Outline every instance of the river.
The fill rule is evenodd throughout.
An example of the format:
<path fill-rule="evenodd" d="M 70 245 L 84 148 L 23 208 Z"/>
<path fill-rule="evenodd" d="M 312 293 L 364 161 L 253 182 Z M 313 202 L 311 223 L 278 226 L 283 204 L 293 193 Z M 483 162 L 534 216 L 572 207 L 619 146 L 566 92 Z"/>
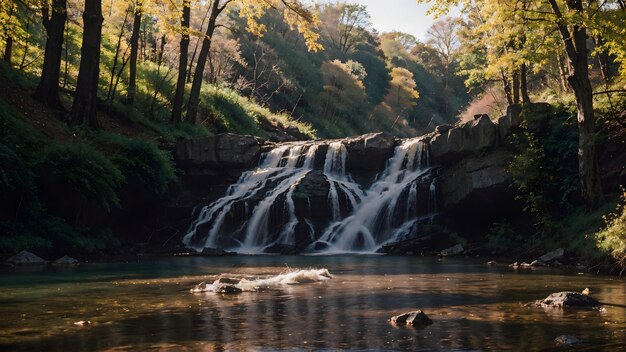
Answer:
<path fill-rule="evenodd" d="M 554 342 L 555 337 L 565 334 L 575 336 L 584 342 L 579 349 L 590 351 L 626 351 L 626 279 L 618 277 L 559 271 L 547 268 L 516 270 L 503 266 L 486 266 L 482 260 L 364 255 L 338 256 L 266 256 L 188 257 L 149 259 L 126 263 L 87 263 L 71 269 L 0 273 L 0 350 L 84 351 L 109 350 L 287 350 L 336 349 L 477 351 L 488 350 L 542 351 L 560 350 Z M 191 293 L 190 289 L 202 281 L 212 282 L 221 274 L 250 278 L 270 277 L 293 269 L 326 268 L 333 275 L 331 279 L 231 295 L 223 295 L 211 292 Z M 613 304 L 591 309 L 545 309 L 524 304 L 562 290 L 580 291 L 588 287 L 594 299 Z M 389 321 L 390 316 L 420 308 L 433 319 L 433 324 L 423 328 L 393 327 Z M 81 326 L 74 323 L 87 320 L 92 324 Z"/>

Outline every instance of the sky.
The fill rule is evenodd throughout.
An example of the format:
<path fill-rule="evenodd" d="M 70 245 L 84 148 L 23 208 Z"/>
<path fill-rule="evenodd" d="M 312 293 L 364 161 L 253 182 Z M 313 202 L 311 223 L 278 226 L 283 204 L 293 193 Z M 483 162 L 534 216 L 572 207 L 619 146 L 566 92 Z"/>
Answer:
<path fill-rule="evenodd" d="M 417 38 L 423 40 L 427 30 L 435 20 L 433 17 L 426 14 L 431 5 L 427 4 L 417 4 L 417 0 L 344 0 L 349 3 L 356 3 L 366 5 L 371 17 L 371 21 L 374 28 L 381 32 L 387 32 L 396 30 L 414 35 Z M 317 0 L 318 3 L 333 2 L 338 2 L 335 0 Z"/>

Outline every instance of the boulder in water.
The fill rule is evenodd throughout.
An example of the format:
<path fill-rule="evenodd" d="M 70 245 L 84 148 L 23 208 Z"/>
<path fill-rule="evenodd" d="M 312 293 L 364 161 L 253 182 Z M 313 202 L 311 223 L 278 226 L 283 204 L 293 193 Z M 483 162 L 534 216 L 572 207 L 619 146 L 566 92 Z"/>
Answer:
<path fill-rule="evenodd" d="M 225 284 L 215 283 L 213 284 L 214 288 L 214 292 L 222 294 L 236 294 L 241 293 L 244 291 L 242 289 L 233 284 Z"/>
<path fill-rule="evenodd" d="M 234 255 L 237 253 L 233 252 L 228 252 L 221 248 L 204 248 L 200 254 L 203 256 L 221 256 Z"/>
<path fill-rule="evenodd" d="M 401 325 L 422 326 L 432 324 L 432 320 L 421 310 L 417 310 L 415 311 L 409 312 L 395 316 L 391 318 L 391 323 L 395 325 Z"/>
<path fill-rule="evenodd" d="M 544 307 L 554 308 L 573 307 L 591 307 L 601 305 L 598 301 L 587 295 L 577 292 L 565 292 L 552 293 L 545 299 L 536 301 L 535 304 Z"/>
<path fill-rule="evenodd" d="M 52 262 L 53 265 L 58 266 L 71 266 L 78 265 L 79 261 L 73 258 L 66 255 L 60 258 L 59 258 Z"/>
<path fill-rule="evenodd" d="M 464 251 L 464 247 L 460 244 L 457 244 L 457 245 L 450 247 L 441 251 L 440 254 L 442 256 L 452 256 L 460 254 Z"/>
<path fill-rule="evenodd" d="M 383 169 L 388 159 L 392 156 L 395 144 L 395 137 L 387 133 L 382 132 L 369 134 L 344 140 L 345 145 L 348 153 L 348 158 L 346 167 L 350 172 L 361 171 L 379 172 Z"/>
<path fill-rule="evenodd" d="M 7 259 L 7 262 L 14 265 L 18 266 L 37 265 L 45 265 L 46 261 L 38 256 L 30 252 L 24 250 Z"/>
<path fill-rule="evenodd" d="M 555 342 L 559 345 L 572 345 L 581 343 L 581 342 L 577 337 L 569 335 L 561 335 L 555 338 Z"/>

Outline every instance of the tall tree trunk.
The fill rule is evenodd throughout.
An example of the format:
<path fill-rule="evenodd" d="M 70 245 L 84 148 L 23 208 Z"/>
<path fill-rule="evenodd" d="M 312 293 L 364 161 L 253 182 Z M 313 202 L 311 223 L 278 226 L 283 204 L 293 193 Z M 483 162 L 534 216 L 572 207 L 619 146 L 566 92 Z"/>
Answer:
<path fill-rule="evenodd" d="M 189 40 L 190 12 L 190 4 L 187 0 L 183 0 L 183 8 L 181 22 L 181 32 L 180 51 L 178 73 L 177 81 L 172 109 L 171 121 L 175 123 L 182 121 L 182 106 L 184 98 L 184 94 L 186 81 Z"/>
<path fill-rule="evenodd" d="M 42 6 L 42 10 L 43 24 L 46 31 L 47 38 L 45 46 L 44 61 L 41 77 L 35 93 L 35 98 L 41 101 L 48 106 L 54 108 L 59 109 L 63 109 L 59 95 L 59 85 L 65 26 L 67 17 L 67 4 L 66 0 L 53 0 L 51 6 L 52 13 L 50 17 L 47 0 Z"/>
<path fill-rule="evenodd" d="M 589 210 L 597 208 L 603 199 L 596 156 L 595 135 L 596 120 L 594 112 L 592 87 L 589 77 L 587 39 L 586 27 L 577 23 L 571 26 L 567 26 L 563 15 L 555 0 L 549 0 L 550 4 L 557 19 L 557 25 L 563 39 L 571 70 L 570 75 L 566 78 L 575 95 L 578 112 L 579 144 L 579 174 L 582 199 Z M 567 0 L 566 3 L 569 9 L 575 11 L 582 17 L 584 10 L 582 0 Z"/>
<path fill-rule="evenodd" d="M 13 0 L 11 0 L 9 5 L 10 7 L 8 17 L 5 24 L 3 29 L 5 33 L 6 38 L 5 49 L 3 56 L 3 60 L 7 62 L 11 66 L 14 39 L 13 36 L 13 27 L 12 29 L 13 14 L 15 5 Z"/>
<path fill-rule="evenodd" d="M 134 102 L 136 91 L 136 77 L 139 37 L 141 25 L 142 13 L 142 2 L 139 0 L 137 0 L 135 7 L 133 26 L 130 45 L 131 49 L 129 63 L 129 79 L 128 90 L 127 103 L 131 106 Z"/>
<path fill-rule="evenodd" d="M 203 75 L 206 63 L 212 40 L 212 37 L 215 30 L 217 17 L 224 9 L 225 5 L 220 7 L 220 0 L 214 0 L 212 6 L 208 24 L 202 44 L 195 71 L 187 107 L 187 121 L 193 124 L 196 121 L 199 103 L 199 97 L 203 79 Z"/>
<path fill-rule="evenodd" d="M 502 80 L 503 84 L 503 87 L 508 105 L 512 105 L 513 103 L 513 99 L 510 82 L 504 71 L 501 71 Z"/>
<path fill-rule="evenodd" d="M 515 104 L 519 104 L 520 100 L 520 83 L 519 72 L 520 71 L 516 70 L 513 73 L 513 78 L 512 76 L 513 84 L 512 88 L 513 94 L 513 103 Z"/>
<path fill-rule="evenodd" d="M 526 63 L 522 63 L 520 70 L 520 86 L 522 101 L 524 104 L 528 104 L 531 102 L 530 99 L 528 91 L 527 74 L 527 67 Z"/>
<path fill-rule="evenodd" d="M 72 123 L 79 124 L 88 123 L 89 127 L 96 129 L 99 128 L 96 111 L 99 73 L 100 50 L 102 26 L 103 21 L 101 0 L 85 0 L 85 8 L 83 14 L 83 38 L 81 50 L 81 58 L 79 70 L 75 97 L 69 117 Z"/>

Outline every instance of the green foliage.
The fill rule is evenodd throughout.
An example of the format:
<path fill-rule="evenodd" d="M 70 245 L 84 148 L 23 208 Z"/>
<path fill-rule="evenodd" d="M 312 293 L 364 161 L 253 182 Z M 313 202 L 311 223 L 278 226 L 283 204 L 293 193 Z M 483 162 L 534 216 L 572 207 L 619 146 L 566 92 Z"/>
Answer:
<path fill-rule="evenodd" d="M 523 246 L 525 241 L 524 237 L 516 233 L 512 227 L 508 222 L 505 221 L 501 222 L 495 222 L 487 235 L 487 247 L 498 252 L 510 253 L 514 253 L 520 250 Z"/>
<path fill-rule="evenodd" d="M 623 271 L 626 267 L 626 191 L 622 191 L 621 203 L 616 207 L 615 212 L 604 217 L 605 221 L 605 227 L 594 235 L 599 248 L 613 257 L 615 261 L 615 265 Z"/>
<path fill-rule="evenodd" d="M 267 137 L 266 133 L 261 129 L 261 125 L 266 124 L 288 126 L 296 126 L 301 131 L 313 139 L 315 136 L 315 130 L 308 124 L 295 120 L 284 114 L 273 113 L 268 109 L 261 106 L 248 98 L 243 97 L 233 90 L 225 87 L 213 85 L 205 85 L 202 90 L 201 99 L 201 116 L 206 116 L 206 120 L 202 122 L 208 126 L 215 132 L 229 132 Z"/>
<path fill-rule="evenodd" d="M 55 145 L 44 151 L 43 156 L 36 167 L 40 167 L 56 177 L 81 195 L 87 200 L 95 201 L 108 210 L 110 206 L 118 204 L 119 200 L 116 193 L 125 178 L 118 168 L 102 153 L 86 143 L 78 142 L 73 144 Z"/>
<path fill-rule="evenodd" d="M 512 136 L 511 141 L 515 146 L 517 151 L 507 169 L 513 181 L 513 186 L 519 191 L 518 198 L 525 202 L 525 210 L 535 217 L 538 235 L 550 237 L 555 233 L 555 219 L 561 218 L 571 211 L 578 200 L 578 184 L 577 157 L 578 135 L 573 112 L 561 109 L 552 109 L 548 111 L 541 111 L 531 105 L 522 112 L 522 132 Z"/>
<path fill-rule="evenodd" d="M 127 182 L 131 179 L 137 180 L 141 185 L 149 190 L 156 195 L 162 196 L 167 192 L 169 183 L 175 179 L 175 169 L 171 157 L 168 152 L 160 150 L 154 142 L 120 137 L 118 143 L 119 148 L 113 157 L 113 163 L 117 166 L 124 176 Z"/>

